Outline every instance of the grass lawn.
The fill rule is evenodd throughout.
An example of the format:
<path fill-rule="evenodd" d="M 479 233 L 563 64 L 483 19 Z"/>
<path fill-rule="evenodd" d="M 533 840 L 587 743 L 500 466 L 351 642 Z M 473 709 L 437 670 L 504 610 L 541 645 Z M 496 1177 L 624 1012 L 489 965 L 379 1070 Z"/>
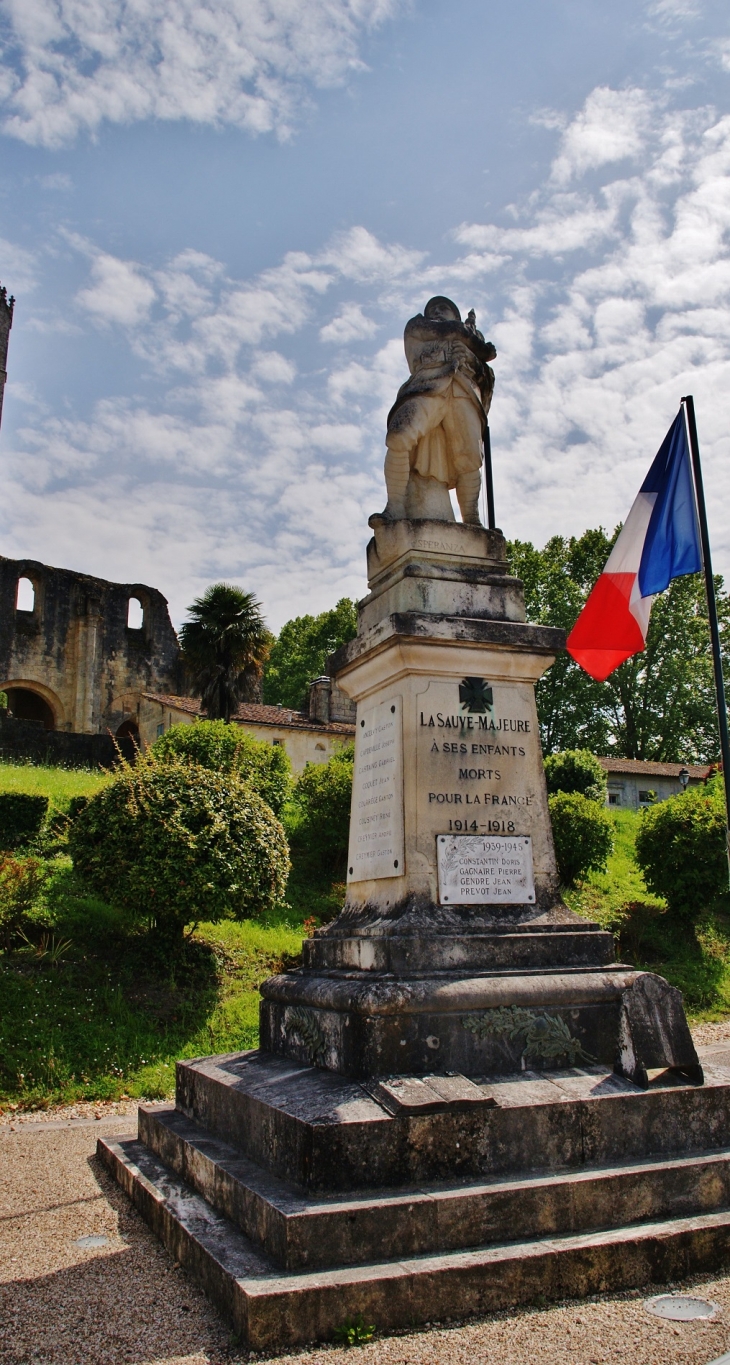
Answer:
<path fill-rule="evenodd" d="M 0 961 L 0 1105 L 12 1102 L 32 1107 L 83 1098 L 164 1097 L 174 1090 L 174 1063 L 177 1058 L 256 1047 L 258 1035 L 258 986 L 280 968 L 283 959 L 301 950 L 302 929 L 286 919 L 263 925 L 250 921 L 200 925 L 175 961 L 152 955 L 145 934 L 129 932 L 121 917 L 104 904 L 80 893 L 66 859 L 56 872 L 48 899 L 56 942 L 70 942 L 57 966 L 36 957 L 31 948 Z"/>
<path fill-rule="evenodd" d="M 123 915 L 89 894 L 74 875 L 68 856 L 48 858 L 50 879 L 39 913 L 38 943 L 0 958 L 0 1105 L 39 1107 L 86 1098 L 164 1097 L 174 1092 L 174 1063 L 178 1058 L 255 1047 L 258 1039 L 258 989 L 261 982 L 300 952 L 306 920 L 331 919 L 344 900 L 344 886 L 315 876 L 302 854 L 291 872 L 285 909 L 265 922 L 200 924 L 176 958 L 156 956 L 147 937 L 126 923 Z M 620 959 L 660 972 L 683 991 L 691 1019 L 720 1019 L 730 1012 L 730 896 L 703 915 L 696 930 L 670 924 L 662 901 L 648 892 L 633 854 L 640 813 L 615 811 L 615 847 L 606 873 L 593 873 L 579 889 L 566 893 L 566 899 L 576 911 L 610 929 L 618 938 Z M 110 776 L 101 772 L 0 764 L 0 788 L 49 794 L 54 810 L 64 812 L 72 795 L 94 793 Z"/>
<path fill-rule="evenodd" d="M 65 814 L 72 797 L 78 795 L 92 795 L 110 780 L 110 774 L 100 769 L 68 769 L 60 767 L 36 766 L 29 763 L 15 764 L 0 762 L 0 791 L 13 791 L 49 796 L 52 810 Z"/>
<path fill-rule="evenodd" d="M 43 943 L 0 957 L 0 1106 L 40 1107 L 84 1098 L 163 1097 L 174 1092 L 174 1062 L 179 1058 L 255 1047 L 258 1040 L 258 987 L 264 979 L 279 970 L 283 961 L 299 955 L 306 918 L 331 917 L 343 900 L 344 887 L 292 871 L 285 910 L 266 922 L 200 924 L 176 959 L 157 957 L 144 933 L 131 929 L 121 914 L 85 891 L 75 876 L 68 856 L 49 858 L 50 881 L 37 917 L 45 932 L 46 956 L 41 956 Z M 0 788 L 48 793 L 56 809 L 63 811 L 72 795 L 93 793 L 109 776 L 93 772 L 0 764 Z M 54 949 L 60 948 L 60 960 L 53 966 Z"/>

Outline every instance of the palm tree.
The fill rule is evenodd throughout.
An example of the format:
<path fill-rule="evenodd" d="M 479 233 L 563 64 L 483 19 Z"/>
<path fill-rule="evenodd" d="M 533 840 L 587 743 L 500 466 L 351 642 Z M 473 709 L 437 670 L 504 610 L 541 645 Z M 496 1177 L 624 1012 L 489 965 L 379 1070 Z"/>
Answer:
<path fill-rule="evenodd" d="M 188 609 L 191 619 L 182 625 L 179 636 L 183 658 L 189 667 L 195 684 L 200 691 L 202 704 L 209 718 L 229 721 L 239 702 L 250 697 L 256 686 L 273 639 L 266 627 L 261 611 L 261 605 L 254 596 L 231 584 L 218 583 L 212 585 Z"/>

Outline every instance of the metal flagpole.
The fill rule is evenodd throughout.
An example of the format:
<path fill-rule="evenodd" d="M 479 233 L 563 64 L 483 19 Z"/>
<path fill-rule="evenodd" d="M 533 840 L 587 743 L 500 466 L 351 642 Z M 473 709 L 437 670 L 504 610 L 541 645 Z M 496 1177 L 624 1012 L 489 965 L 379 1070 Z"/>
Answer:
<path fill-rule="evenodd" d="M 491 530 L 496 528 L 492 467 L 491 444 L 490 430 L 488 420 L 485 420 L 483 437 L 486 493 L 488 528 Z"/>
<path fill-rule="evenodd" d="M 693 395 L 682 397 L 687 422 L 699 521 L 714 670 L 720 740 L 726 803 L 726 843 L 730 876 L 730 739 L 729 735 L 720 639 L 705 501 Z"/>

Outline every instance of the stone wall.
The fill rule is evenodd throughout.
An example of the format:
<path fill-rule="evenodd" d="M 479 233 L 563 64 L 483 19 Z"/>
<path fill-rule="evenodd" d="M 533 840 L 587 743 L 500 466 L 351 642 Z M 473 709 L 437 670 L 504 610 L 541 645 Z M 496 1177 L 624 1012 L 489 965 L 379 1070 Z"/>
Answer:
<path fill-rule="evenodd" d="M 60 731 L 47 731 L 40 721 L 25 721 L 10 717 L 0 710 L 0 758 L 12 762 L 27 762 L 75 768 L 84 767 L 112 767 L 118 762 L 119 750 L 124 758 L 132 762 L 137 752 L 133 739 L 123 737 L 115 741 L 109 734 L 78 734 Z"/>
<path fill-rule="evenodd" d="M 21 718 L 44 717 L 47 729 L 84 735 L 115 733 L 123 726 L 135 733 L 140 692 L 148 690 L 185 693 L 178 640 L 169 617 L 166 599 L 155 589 L 141 583 L 119 584 L 67 570 L 54 568 L 32 560 L 0 558 L 0 689 L 10 693 L 11 707 Z M 19 580 L 29 580 L 32 585 L 32 610 L 18 603 Z M 130 628 L 128 621 L 130 598 L 142 605 L 142 625 Z"/>

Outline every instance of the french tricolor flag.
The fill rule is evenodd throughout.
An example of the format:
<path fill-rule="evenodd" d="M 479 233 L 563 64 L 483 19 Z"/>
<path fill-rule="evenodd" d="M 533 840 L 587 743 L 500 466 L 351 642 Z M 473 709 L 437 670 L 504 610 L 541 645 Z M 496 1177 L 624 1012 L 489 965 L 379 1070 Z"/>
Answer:
<path fill-rule="evenodd" d="M 702 560 L 697 512 L 684 413 L 681 407 L 641 488 L 602 573 L 585 604 L 567 642 L 568 653 L 597 681 L 604 681 L 616 667 L 645 647 L 653 597 L 665 590 L 673 578 L 700 571 Z"/>

